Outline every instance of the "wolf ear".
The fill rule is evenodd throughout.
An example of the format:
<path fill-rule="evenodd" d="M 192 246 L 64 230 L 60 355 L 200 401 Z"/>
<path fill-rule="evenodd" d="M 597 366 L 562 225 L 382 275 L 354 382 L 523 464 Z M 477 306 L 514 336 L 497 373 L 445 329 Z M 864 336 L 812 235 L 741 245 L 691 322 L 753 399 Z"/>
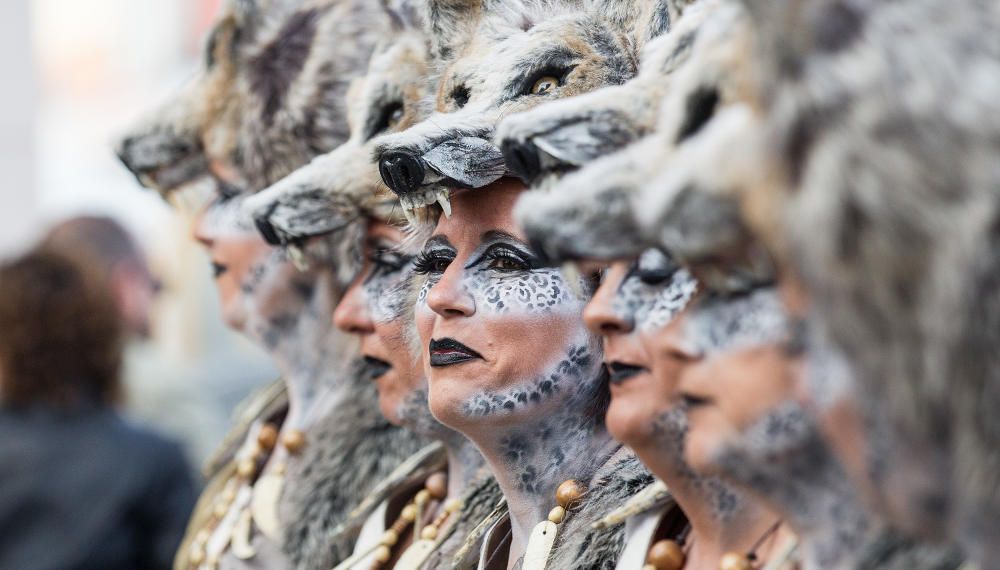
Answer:
<path fill-rule="evenodd" d="M 432 56 L 438 59 L 447 59 L 453 56 L 459 45 L 465 41 L 477 24 L 484 9 L 483 0 L 426 0 L 425 5 L 425 16 L 424 20 L 427 24 L 427 32 L 431 40 Z"/>
<path fill-rule="evenodd" d="M 742 4 L 751 18 L 758 41 L 766 54 L 780 64 L 786 72 L 795 70 L 805 58 L 819 52 L 832 53 L 848 47 L 860 38 L 871 10 L 878 10 L 878 3 L 853 2 L 849 0 L 742 0 Z"/>
<path fill-rule="evenodd" d="M 394 30 L 399 31 L 414 29 L 423 29 L 422 11 L 415 0 L 382 0 L 381 4 L 382 8 L 387 15 Z"/>
<path fill-rule="evenodd" d="M 681 16 L 685 8 L 700 0 L 597 0 L 596 4 L 600 11 L 617 25 L 633 34 L 636 40 L 640 45 L 670 30 L 674 24 Z"/>

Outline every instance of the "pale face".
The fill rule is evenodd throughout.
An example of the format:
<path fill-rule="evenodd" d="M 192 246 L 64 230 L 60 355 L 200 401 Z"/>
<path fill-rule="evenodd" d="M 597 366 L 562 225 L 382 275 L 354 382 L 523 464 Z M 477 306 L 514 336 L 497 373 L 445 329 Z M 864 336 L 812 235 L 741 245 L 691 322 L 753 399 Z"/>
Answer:
<path fill-rule="evenodd" d="M 204 246 L 211 260 L 225 321 L 231 328 L 242 332 L 268 349 L 275 349 L 298 324 L 317 287 L 330 287 L 318 278 L 325 271 L 319 268 L 303 271 L 296 269 L 284 252 L 265 243 L 246 216 L 241 213 L 244 194 L 232 197 L 221 196 L 206 206 L 197 218 L 194 229 L 194 238 Z"/>
<path fill-rule="evenodd" d="M 732 299 L 703 298 L 693 307 L 684 322 L 684 333 L 703 349 L 704 359 L 687 367 L 681 375 L 679 389 L 686 407 L 689 429 L 685 449 L 686 459 L 694 470 L 708 474 L 728 474 L 720 464 L 729 450 L 742 444 L 744 435 L 785 404 L 796 400 L 801 363 L 796 355 L 791 354 L 787 343 L 789 332 L 788 322 L 775 293 L 770 290 L 758 290 L 746 296 Z"/>
<path fill-rule="evenodd" d="M 362 354 L 368 364 L 378 389 L 380 409 L 389 421 L 423 433 L 430 418 L 426 402 L 427 383 L 423 368 L 422 351 L 414 352 L 409 327 L 412 323 L 412 314 L 408 314 L 408 279 L 412 274 L 412 257 L 399 252 L 398 248 L 404 237 L 401 229 L 373 219 L 368 225 L 366 237 L 363 247 L 364 258 L 361 272 L 349 287 L 334 314 L 334 324 L 343 331 L 359 335 Z"/>
<path fill-rule="evenodd" d="M 611 402 L 606 419 L 609 431 L 618 440 L 635 447 L 649 446 L 658 437 L 657 424 L 662 414 L 676 407 L 676 373 L 684 363 L 694 359 L 696 355 L 684 353 L 683 347 L 674 346 L 672 366 L 656 366 L 656 360 L 644 338 L 654 337 L 671 323 L 696 293 L 697 285 L 690 275 L 658 250 L 647 250 L 635 262 L 621 261 L 613 263 L 605 270 L 600 286 L 584 311 L 586 322 L 591 331 L 602 336 L 604 351 L 604 361 L 610 373 Z"/>
<path fill-rule="evenodd" d="M 581 316 L 586 299 L 568 285 L 559 269 L 541 267 L 510 215 L 515 202 L 524 189 L 521 183 L 506 179 L 487 188 L 458 194 L 453 199 L 453 216 L 442 217 L 416 262 L 416 271 L 425 278 L 416 303 L 417 326 L 429 378 L 431 410 L 440 421 L 464 433 L 487 432 L 498 425 L 517 425 L 521 419 L 592 405 L 601 389 L 599 340 L 586 330 Z"/>

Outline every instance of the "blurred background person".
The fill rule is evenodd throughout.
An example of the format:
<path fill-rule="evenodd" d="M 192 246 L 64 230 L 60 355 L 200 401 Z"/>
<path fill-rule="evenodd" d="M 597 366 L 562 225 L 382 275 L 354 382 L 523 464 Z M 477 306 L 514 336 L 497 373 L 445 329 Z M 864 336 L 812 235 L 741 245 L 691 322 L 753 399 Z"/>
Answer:
<path fill-rule="evenodd" d="M 69 258 L 83 265 L 102 281 L 102 285 L 112 296 L 123 325 L 125 345 L 122 378 L 125 386 L 122 403 L 131 417 L 186 442 L 184 452 L 193 465 L 204 459 L 200 450 L 192 449 L 200 434 L 213 431 L 218 419 L 212 400 L 201 391 L 191 388 L 192 373 L 179 367 L 172 367 L 147 346 L 154 328 L 154 303 L 163 286 L 150 268 L 143 250 L 124 226 L 107 216 L 82 215 L 67 218 L 51 227 L 43 238 L 40 247 Z M 152 372 L 155 366 L 160 372 Z"/>
<path fill-rule="evenodd" d="M 104 280 L 62 255 L 41 248 L 0 267 L 0 568 L 34 569 L 117 568 L 169 568 L 195 499 L 195 489 L 179 446 L 125 421 L 115 410 L 123 392 L 119 380 L 125 329 L 112 291 L 103 287 Z"/>

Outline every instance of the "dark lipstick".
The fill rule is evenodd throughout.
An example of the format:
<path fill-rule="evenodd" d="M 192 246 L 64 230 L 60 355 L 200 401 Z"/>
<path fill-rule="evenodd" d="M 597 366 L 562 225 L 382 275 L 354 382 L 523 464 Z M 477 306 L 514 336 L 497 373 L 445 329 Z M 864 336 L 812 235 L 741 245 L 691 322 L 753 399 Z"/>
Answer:
<path fill-rule="evenodd" d="M 609 373 L 609 380 L 611 384 L 619 385 L 623 383 L 628 379 L 639 374 L 647 371 L 647 368 L 618 361 L 614 361 L 607 364 L 607 368 Z"/>
<path fill-rule="evenodd" d="M 429 362 L 431 367 L 442 367 L 457 364 L 482 357 L 479 353 L 459 342 L 450 338 L 438 339 L 432 339 L 429 344 Z"/>
<path fill-rule="evenodd" d="M 388 372 L 392 367 L 390 363 L 377 358 L 369 356 L 364 356 L 363 358 L 367 375 L 370 380 L 376 380 Z"/>

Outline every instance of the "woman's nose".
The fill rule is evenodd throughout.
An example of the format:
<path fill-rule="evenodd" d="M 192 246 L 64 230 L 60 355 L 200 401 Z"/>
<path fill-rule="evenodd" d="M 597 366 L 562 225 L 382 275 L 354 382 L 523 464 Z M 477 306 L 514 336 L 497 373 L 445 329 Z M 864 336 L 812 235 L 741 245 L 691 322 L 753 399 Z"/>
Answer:
<path fill-rule="evenodd" d="M 621 293 L 622 285 L 627 278 L 629 265 L 623 262 L 613 263 L 604 273 L 600 285 L 584 309 L 583 316 L 586 325 L 592 333 L 604 336 L 615 334 L 626 334 L 632 332 L 635 326 L 634 315 L 622 310 L 628 304 L 616 304 L 616 298 Z"/>
<path fill-rule="evenodd" d="M 198 212 L 193 221 L 192 228 L 192 237 L 196 242 L 209 249 L 213 244 L 213 240 L 205 222 L 208 209 L 208 205 Z"/>
<path fill-rule="evenodd" d="M 343 332 L 360 335 L 373 333 L 375 329 L 374 321 L 371 316 L 371 312 L 367 304 L 368 300 L 361 285 L 361 280 L 357 279 L 347 290 L 333 313 L 333 325 Z"/>
<path fill-rule="evenodd" d="M 463 281 L 463 274 L 464 268 L 459 263 L 452 263 L 441 276 L 439 280 L 431 286 L 427 296 L 427 304 L 430 309 L 439 315 L 446 318 L 463 317 L 468 317 L 474 314 L 476 310 L 475 301 L 469 293 Z"/>
<path fill-rule="evenodd" d="M 618 292 L 614 283 L 605 280 L 585 307 L 583 314 L 584 321 L 589 330 L 596 334 L 604 336 L 616 334 L 627 334 L 633 331 L 635 325 L 634 318 L 615 306 L 615 297 Z"/>

